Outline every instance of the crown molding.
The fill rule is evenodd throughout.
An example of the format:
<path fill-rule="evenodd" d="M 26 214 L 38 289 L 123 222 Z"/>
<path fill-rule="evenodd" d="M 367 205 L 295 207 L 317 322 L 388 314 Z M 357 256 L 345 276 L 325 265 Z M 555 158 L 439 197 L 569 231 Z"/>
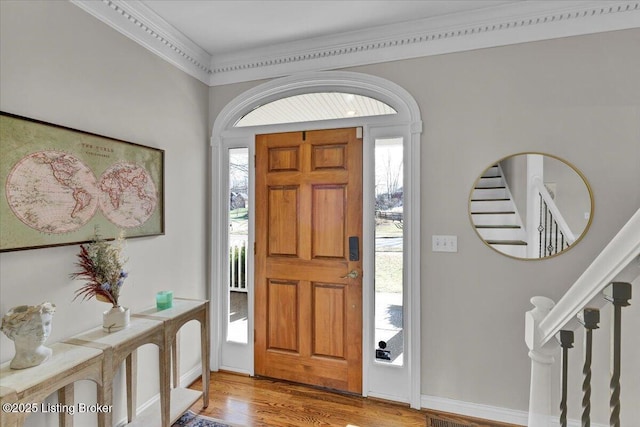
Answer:
<path fill-rule="evenodd" d="M 203 49 L 141 2 L 137 0 L 68 0 L 72 3 L 141 45 L 183 71 L 205 83 L 210 84 L 212 72 L 210 67 L 211 56 Z"/>
<path fill-rule="evenodd" d="M 175 28 L 138 0 L 71 0 L 71 2 L 194 77 L 211 86 L 283 76 L 298 72 L 317 71 L 363 65 L 535 41 L 640 27 L 640 1 L 526 1 L 464 13 L 454 14 L 433 18 L 281 44 L 267 48 L 253 49 L 213 57 Z"/>
<path fill-rule="evenodd" d="M 212 61 L 212 85 L 231 83 L 262 78 L 272 78 L 297 72 L 326 70 L 384 62 L 541 40 L 608 31 L 640 27 L 640 2 L 586 2 L 582 1 L 540 2 L 524 2 L 461 14 L 457 14 L 330 36 L 300 41 L 228 55 L 214 57 Z"/>

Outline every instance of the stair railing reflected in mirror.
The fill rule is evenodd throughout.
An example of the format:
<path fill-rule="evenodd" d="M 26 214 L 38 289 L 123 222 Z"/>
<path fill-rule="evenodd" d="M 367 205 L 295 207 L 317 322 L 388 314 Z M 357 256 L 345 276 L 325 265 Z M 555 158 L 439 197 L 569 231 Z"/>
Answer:
<path fill-rule="evenodd" d="M 501 159 L 487 167 L 474 182 L 469 199 L 469 217 L 476 233 L 487 246 L 507 256 L 520 259 L 541 259 L 555 256 L 571 248 L 583 238 L 590 226 L 594 207 L 592 191 L 584 175 L 575 167 L 564 160 L 552 155 L 540 153 L 518 153 Z"/>

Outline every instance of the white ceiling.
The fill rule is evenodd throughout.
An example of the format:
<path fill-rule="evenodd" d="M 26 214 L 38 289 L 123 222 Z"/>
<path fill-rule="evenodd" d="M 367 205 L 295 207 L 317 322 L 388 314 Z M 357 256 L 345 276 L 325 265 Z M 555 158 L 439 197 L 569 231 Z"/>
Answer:
<path fill-rule="evenodd" d="M 534 41 L 640 27 L 640 0 L 413 0 L 231 0 L 69 0 L 76 5 L 184 71 L 211 86 L 253 80 L 277 77 L 301 72 L 333 69 Z"/>
<path fill-rule="evenodd" d="M 425 1 L 337 0 L 301 0 L 297 1 L 267 0 L 256 1 L 152 0 L 142 0 L 144 4 L 202 48 L 212 56 L 256 48 L 271 47 L 278 44 L 344 33 L 386 25 L 493 7 L 522 1 L 518 0 Z"/>
<path fill-rule="evenodd" d="M 362 95 L 340 92 L 314 92 L 281 98 L 261 106 L 253 110 L 240 119 L 234 126 L 239 127 L 287 123 L 295 123 L 346 118 L 358 116 L 365 117 L 393 114 L 398 112 L 390 106 L 378 100 Z"/>

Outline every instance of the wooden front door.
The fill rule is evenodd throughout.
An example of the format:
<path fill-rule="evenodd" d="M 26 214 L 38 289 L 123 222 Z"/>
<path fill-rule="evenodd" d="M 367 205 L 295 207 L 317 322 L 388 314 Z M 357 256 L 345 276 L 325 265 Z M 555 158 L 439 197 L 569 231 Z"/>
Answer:
<path fill-rule="evenodd" d="M 282 379 L 361 394 L 362 390 L 362 222 L 362 140 L 357 137 L 356 128 L 256 135 L 256 188 L 255 369 L 256 375 Z"/>

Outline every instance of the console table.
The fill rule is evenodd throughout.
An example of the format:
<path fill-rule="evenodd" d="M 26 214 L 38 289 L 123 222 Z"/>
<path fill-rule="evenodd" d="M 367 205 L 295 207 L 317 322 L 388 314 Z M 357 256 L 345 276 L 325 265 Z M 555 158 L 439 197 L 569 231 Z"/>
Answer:
<path fill-rule="evenodd" d="M 172 307 L 161 311 L 154 307 L 132 315 L 132 320 L 150 320 L 163 322 L 164 342 L 170 347 L 172 357 L 173 387 L 169 396 L 171 403 L 171 422 L 174 422 L 202 396 L 204 409 L 208 406 L 209 398 L 209 301 L 180 298 L 174 298 Z M 200 323 L 201 352 L 202 368 L 201 373 L 203 392 L 178 387 L 178 349 L 176 339 L 177 333 L 184 324 L 194 319 Z M 134 422 L 129 425 L 144 426 L 157 425 L 156 417 L 158 412 L 154 406 L 148 409 Z M 162 375 L 169 377 L 169 364 L 167 363 L 160 368 L 165 371 Z"/>
<path fill-rule="evenodd" d="M 113 398 L 112 381 L 120 365 L 126 360 L 127 406 L 128 422 L 134 421 L 136 415 L 135 396 L 137 390 L 136 383 L 137 348 L 145 344 L 156 344 L 159 350 L 161 412 L 162 427 L 169 427 L 169 402 L 167 398 L 169 387 L 169 379 L 163 366 L 168 366 L 170 362 L 169 353 L 169 345 L 164 341 L 163 322 L 146 319 L 132 319 L 128 328 L 111 333 L 105 332 L 101 326 L 75 336 L 65 341 L 69 344 L 99 349 L 104 353 L 102 376 L 104 386 L 102 393 L 97 395 L 100 404 L 113 405 Z M 105 426 L 99 421 L 99 427 L 111 427 L 113 423 L 112 413 L 108 412 L 104 418 Z"/>
<path fill-rule="evenodd" d="M 92 380 L 97 384 L 99 396 L 103 392 L 104 384 L 102 375 L 103 367 L 103 352 L 98 349 L 81 347 L 63 343 L 56 343 L 50 346 L 53 351 L 51 358 L 44 363 L 34 367 L 18 370 L 14 370 L 9 367 L 10 362 L 3 363 L 0 367 L 0 402 L 4 404 L 8 403 L 13 405 L 15 410 L 8 411 L 0 410 L 0 425 L 7 427 L 21 426 L 30 413 L 38 413 L 46 411 L 59 413 L 59 425 L 73 427 L 73 416 L 67 411 L 61 411 L 56 408 L 49 408 L 42 402 L 51 394 L 58 391 L 58 405 L 74 405 L 74 382 L 80 380 Z M 104 425 L 106 413 L 98 413 L 98 424 Z"/>
<path fill-rule="evenodd" d="M 105 332 L 101 326 L 74 336 L 62 342 L 49 346 L 53 351 L 51 359 L 35 367 L 19 370 L 10 370 L 8 361 L 0 366 L 0 402 L 7 403 L 37 405 L 38 412 L 42 412 L 40 403 L 50 394 L 58 390 L 59 405 L 74 405 L 74 392 L 73 383 L 78 380 L 87 379 L 92 380 L 98 384 L 97 400 L 99 405 L 113 406 L 112 381 L 121 363 L 126 361 L 127 414 L 130 426 L 169 427 L 202 396 L 205 409 L 209 400 L 209 301 L 174 298 L 174 307 L 160 311 L 154 307 L 131 316 L 130 327 L 111 333 Z M 200 323 L 203 392 L 178 387 L 178 349 L 176 338 L 179 329 L 193 319 Z M 148 342 L 159 347 L 159 371 L 160 401 L 136 414 L 137 374 L 137 349 Z M 25 411 L 8 412 L 0 411 L 0 425 L 10 427 L 21 426 L 29 413 Z M 98 427 L 113 427 L 113 414 L 110 410 L 98 413 Z M 63 410 L 59 415 L 60 425 L 72 427 L 73 422 L 72 414 Z M 174 388 L 170 384 L 171 368 L 173 372 Z"/>

